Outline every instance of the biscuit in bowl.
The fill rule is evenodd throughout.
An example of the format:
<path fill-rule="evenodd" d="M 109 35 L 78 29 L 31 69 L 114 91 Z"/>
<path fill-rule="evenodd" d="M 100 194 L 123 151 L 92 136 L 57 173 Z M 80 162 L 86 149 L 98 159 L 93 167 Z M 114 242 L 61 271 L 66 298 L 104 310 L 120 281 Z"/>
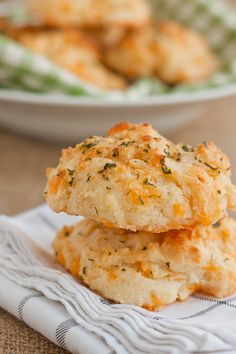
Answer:
<path fill-rule="evenodd" d="M 154 70 L 155 74 L 162 80 L 167 83 L 173 85 L 181 83 L 194 83 L 207 80 L 216 70 L 218 66 L 218 61 L 206 39 L 203 35 L 178 23 L 171 21 L 159 23 L 156 28 L 155 47 L 156 54 L 158 57 L 158 62 Z"/>
<path fill-rule="evenodd" d="M 25 47 L 35 53 L 46 57 L 61 67 L 70 71 L 80 77 L 83 81 L 104 89 L 108 89 L 121 90 L 126 88 L 126 82 L 124 78 L 112 72 L 101 63 L 101 55 L 99 46 L 91 36 L 81 31 L 73 29 L 57 30 L 28 27 L 24 28 L 8 28 L 7 35 L 14 39 Z"/>
<path fill-rule="evenodd" d="M 118 303 L 138 305 L 150 310 L 157 310 L 178 300 L 183 301 L 194 292 L 199 291 L 217 297 L 223 297 L 231 295 L 236 289 L 236 223 L 233 219 L 227 218 L 210 227 L 199 227 L 192 230 L 174 230 L 164 233 L 156 234 L 144 232 L 135 233 L 123 230 L 108 228 L 99 223 L 86 219 L 72 227 L 64 227 L 57 235 L 53 245 L 58 263 L 60 263 L 74 275 L 78 277 L 93 290 L 106 298 Z"/>
<path fill-rule="evenodd" d="M 153 75 L 154 69 L 157 65 L 158 61 L 158 57 L 155 53 L 155 48 L 153 44 L 155 36 L 155 31 L 154 27 L 147 26 L 138 30 L 130 32 L 123 37 L 117 45 L 106 49 L 104 53 L 104 61 L 110 68 L 132 80 L 139 79 L 143 77 L 148 77 Z"/>
<path fill-rule="evenodd" d="M 64 149 L 57 168 L 48 168 L 48 181 L 45 191 L 45 195 L 48 205 L 56 212 L 65 212 L 72 215 L 82 215 L 111 227 L 127 229 L 134 231 L 148 231 L 156 233 L 175 229 L 192 228 L 198 225 L 208 226 L 225 216 L 227 207 L 235 210 L 236 190 L 230 179 L 231 169 L 228 158 L 212 143 L 203 143 L 195 147 L 184 144 L 176 145 L 162 136 L 148 124 L 133 125 L 128 123 L 122 123 L 110 129 L 108 137 L 100 137 L 94 136 L 87 139 L 73 148 Z"/>
<path fill-rule="evenodd" d="M 149 4 L 144 0 L 34 0 L 29 2 L 28 10 L 30 17 L 35 19 L 41 24 L 60 27 L 71 26 L 77 26 L 96 27 L 101 25 L 104 26 L 116 26 L 136 28 L 143 25 L 149 21 L 151 12 Z"/>
<path fill-rule="evenodd" d="M 128 33 L 119 43 L 115 48 L 107 49 L 104 56 L 105 62 L 113 69 L 131 79 L 137 79 L 146 76 L 156 76 L 169 85 L 193 83 L 207 80 L 216 70 L 218 63 L 215 55 L 203 35 L 178 23 L 171 21 L 166 21 Z"/>

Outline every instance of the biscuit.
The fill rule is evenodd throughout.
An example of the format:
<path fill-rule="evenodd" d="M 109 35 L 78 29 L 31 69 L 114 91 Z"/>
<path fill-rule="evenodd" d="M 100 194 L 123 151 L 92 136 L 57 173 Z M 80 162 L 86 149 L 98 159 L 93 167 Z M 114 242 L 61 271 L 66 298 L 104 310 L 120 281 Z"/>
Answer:
<path fill-rule="evenodd" d="M 156 33 L 155 44 L 156 55 L 158 56 L 158 62 L 154 71 L 157 76 L 168 84 L 193 83 L 207 80 L 215 71 L 218 65 L 218 61 L 215 55 L 211 49 L 205 37 L 199 33 L 195 31 L 185 27 L 181 24 L 169 21 L 158 24 Z"/>
<path fill-rule="evenodd" d="M 104 60 L 110 67 L 132 79 L 136 79 L 145 76 L 151 76 L 155 75 L 163 81 L 171 85 L 182 83 L 190 83 L 207 80 L 213 74 L 217 67 L 217 60 L 205 38 L 200 34 L 180 24 L 169 21 L 146 27 L 130 33 L 114 48 L 108 49 L 105 53 Z"/>
<path fill-rule="evenodd" d="M 157 233 L 173 229 L 192 228 L 197 225 L 209 226 L 224 216 L 227 208 L 236 209 L 236 187 L 230 182 L 231 168 L 228 158 L 212 143 L 204 143 L 194 147 L 183 144 L 176 145 L 162 136 L 148 124 L 133 125 L 128 123 L 122 123 L 110 129 L 108 137 L 91 137 L 74 147 L 63 150 L 58 166 L 47 170 L 48 182 L 45 191 L 45 195 L 48 205 L 56 212 L 65 212 L 72 215 L 81 215 L 112 227 L 127 229 L 134 231 L 148 231 Z"/>
<path fill-rule="evenodd" d="M 124 75 L 128 78 L 133 80 L 154 75 L 154 69 L 158 63 L 158 57 L 155 53 L 155 49 L 153 45 L 155 34 L 154 28 L 148 26 L 143 28 L 139 30 L 133 31 L 129 33 L 114 47 L 108 48 L 104 53 L 104 62 L 110 67 L 120 73 Z"/>
<path fill-rule="evenodd" d="M 101 56 L 99 47 L 91 37 L 80 31 L 76 30 L 50 30 L 36 29 L 30 28 L 19 28 L 8 30 L 7 34 L 14 39 L 19 42 L 25 47 L 33 52 L 46 57 L 58 65 L 72 72 L 78 76 L 84 81 L 104 89 L 110 89 L 121 90 L 126 87 L 126 83 L 124 79 L 118 75 L 113 73 L 101 63 Z"/>
<path fill-rule="evenodd" d="M 107 228 L 99 223 L 86 219 L 72 227 L 64 227 L 58 234 L 53 244 L 56 255 L 57 261 L 91 288 L 104 297 L 118 303 L 138 305 L 150 310 L 156 310 L 177 300 L 183 301 L 192 293 L 198 291 L 218 297 L 230 296 L 236 289 L 236 223 L 233 219 L 227 218 L 210 227 L 199 227 L 193 230 L 170 231 L 165 233 L 157 234 L 142 232 L 134 233 L 122 230 Z"/>
<path fill-rule="evenodd" d="M 148 4 L 145 0 L 34 0 L 30 2 L 28 11 L 31 18 L 33 18 L 42 24 L 59 27 L 72 26 L 84 26 L 88 27 L 107 26 L 120 26 L 136 28 L 143 25 L 149 21 L 150 17 L 150 8 Z"/>

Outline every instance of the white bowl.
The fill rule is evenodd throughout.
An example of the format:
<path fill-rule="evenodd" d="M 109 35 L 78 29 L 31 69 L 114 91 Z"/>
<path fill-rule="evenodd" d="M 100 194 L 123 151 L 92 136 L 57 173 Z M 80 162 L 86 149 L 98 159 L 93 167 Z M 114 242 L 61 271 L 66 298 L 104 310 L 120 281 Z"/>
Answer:
<path fill-rule="evenodd" d="M 15 130 L 40 138 L 70 143 L 78 142 L 83 137 L 96 134 L 104 134 L 108 128 L 120 121 L 141 122 L 149 122 L 161 132 L 165 134 L 184 125 L 201 114 L 207 102 L 213 100 L 225 97 L 236 93 L 236 45 L 235 41 L 236 31 L 236 17 L 233 11 L 225 6 L 224 2 L 220 1 L 187 0 L 150 0 L 158 20 L 172 18 L 203 32 L 211 45 L 217 51 L 221 64 L 218 72 L 207 82 L 194 87 L 180 86 L 166 92 L 155 90 L 156 94 L 145 94 L 145 90 L 149 90 L 150 86 L 147 82 L 132 88 L 123 94 L 114 94 L 110 93 L 101 97 L 92 98 L 94 92 L 72 74 L 56 66 L 47 59 L 28 53 L 24 48 L 12 43 L 6 44 L 6 38 L 2 44 L 2 51 L 0 51 L 0 83 L 9 83 L 9 77 L 16 78 L 17 87 L 22 87 L 21 91 L 0 90 L 0 124 Z M 50 92 L 50 86 L 46 78 L 45 73 L 52 79 L 56 77 L 58 85 L 53 89 L 62 93 L 35 94 L 22 91 L 26 84 L 43 92 Z M 62 92 L 68 92 L 68 87 L 73 87 L 85 89 L 86 95 L 80 94 L 76 97 L 68 96 Z M 0 6 L 0 13 L 8 13 L 9 2 L 5 2 L 4 6 Z M 13 10 L 19 1 L 13 0 Z"/>
<path fill-rule="evenodd" d="M 108 128 L 120 121 L 139 122 L 149 122 L 162 133 L 167 133 L 181 127 L 188 122 L 200 115 L 204 109 L 206 102 L 211 100 L 228 96 L 236 93 L 236 84 L 225 88 L 212 89 L 189 93 L 183 93 L 173 96 L 158 96 L 140 99 L 137 101 L 127 100 L 108 102 L 100 101 L 95 99 L 75 98 L 57 94 L 50 94 L 46 95 L 4 90 L 0 90 L 0 124 L 11 129 L 36 137 L 66 143 L 73 143 L 78 142 L 81 138 L 96 134 L 104 134 Z"/>

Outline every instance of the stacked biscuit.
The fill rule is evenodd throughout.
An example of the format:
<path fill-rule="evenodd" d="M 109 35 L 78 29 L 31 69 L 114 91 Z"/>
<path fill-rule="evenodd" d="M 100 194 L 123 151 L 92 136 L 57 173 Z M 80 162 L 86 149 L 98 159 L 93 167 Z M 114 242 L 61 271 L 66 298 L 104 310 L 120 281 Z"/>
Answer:
<path fill-rule="evenodd" d="M 213 143 L 204 143 L 195 147 L 181 144 L 175 145 L 157 132 L 148 124 L 134 125 L 123 123 L 111 128 L 107 137 L 92 136 L 74 147 L 63 150 L 59 164 L 56 168 L 48 169 L 48 182 L 45 193 L 48 204 L 56 212 L 63 211 L 72 215 L 81 215 L 85 217 L 83 221 L 72 227 L 64 227 L 58 234 L 53 244 L 58 262 L 64 266 L 92 289 L 107 298 L 119 303 L 134 304 L 153 311 L 178 300 L 185 300 L 192 292 L 199 291 L 219 297 L 231 295 L 236 289 L 236 221 L 227 217 L 227 208 L 236 210 L 236 188 L 232 184 L 230 178 L 231 171 L 229 160 Z"/>
<path fill-rule="evenodd" d="M 173 85 L 183 83 L 193 83 L 206 80 L 214 73 L 217 67 L 217 60 L 206 39 L 199 33 L 173 21 L 156 22 L 151 15 L 151 9 L 148 0 L 28 0 L 28 22 L 23 26 L 17 26 L 7 23 L 0 23 L 0 30 L 28 49 L 49 59 L 58 65 L 72 72 L 85 82 L 103 89 L 123 90 L 136 80 L 146 77 L 153 77 L 163 81 L 166 85 Z"/>

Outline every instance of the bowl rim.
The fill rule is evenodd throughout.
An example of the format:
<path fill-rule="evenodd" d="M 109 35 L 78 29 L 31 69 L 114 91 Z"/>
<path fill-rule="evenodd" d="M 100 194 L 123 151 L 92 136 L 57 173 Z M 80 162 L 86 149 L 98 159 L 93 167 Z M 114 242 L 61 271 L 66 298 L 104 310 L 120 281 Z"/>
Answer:
<path fill-rule="evenodd" d="M 133 96 L 126 97 L 112 96 L 104 98 L 71 96 L 59 93 L 34 93 L 25 91 L 8 89 L 0 89 L 0 102 L 9 102 L 40 105 L 75 107 L 86 107 L 90 108 L 99 107 L 107 108 L 118 107 L 124 107 L 169 106 L 194 103 L 199 103 L 207 101 L 211 101 L 235 95 L 236 93 L 236 83 L 228 84 L 228 85 L 205 89 L 193 92 L 182 92 L 171 94 L 162 94 L 150 96 L 137 97 Z"/>

